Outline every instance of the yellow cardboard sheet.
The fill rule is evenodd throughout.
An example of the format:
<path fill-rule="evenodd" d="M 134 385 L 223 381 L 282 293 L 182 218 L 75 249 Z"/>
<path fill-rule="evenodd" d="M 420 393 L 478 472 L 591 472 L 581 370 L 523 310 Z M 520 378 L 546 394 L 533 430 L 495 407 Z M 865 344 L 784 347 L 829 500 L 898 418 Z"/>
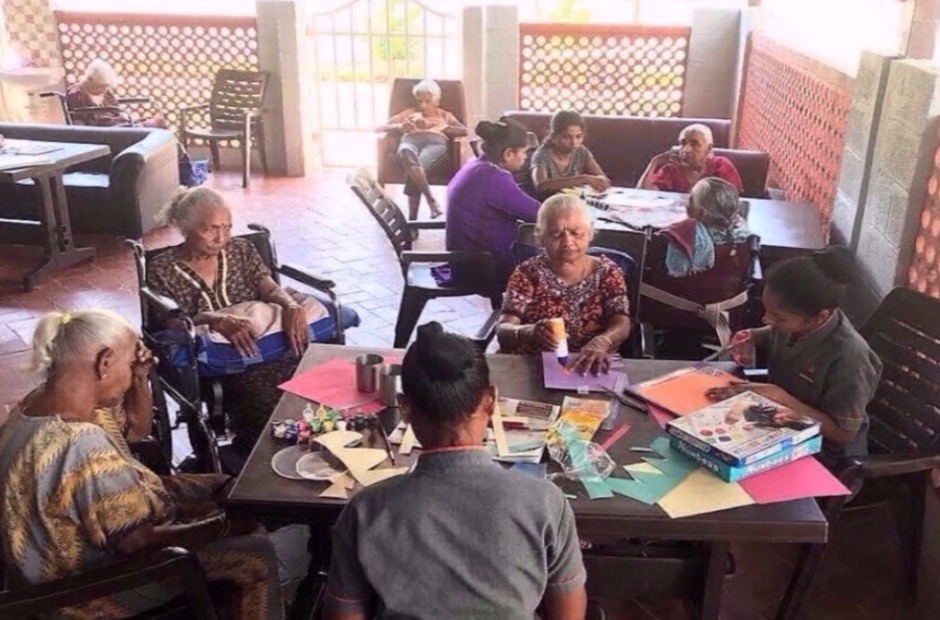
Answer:
<path fill-rule="evenodd" d="M 659 506 L 672 518 L 679 518 L 723 510 L 756 503 L 739 484 L 726 482 L 704 469 L 700 468 L 693 472 L 658 501 Z"/>
<path fill-rule="evenodd" d="M 404 455 L 410 455 L 414 448 L 417 440 L 411 425 L 409 423 L 406 427 L 399 449 L 399 454 Z"/>
<path fill-rule="evenodd" d="M 636 472 L 654 474 L 661 474 L 662 472 L 657 468 L 651 464 L 646 462 L 632 464 L 623 466 L 626 471 L 631 473 Z"/>
<path fill-rule="evenodd" d="M 354 431 L 346 430 L 341 431 L 337 430 L 322 434 L 314 437 L 314 441 L 327 448 L 335 454 L 339 450 L 344 448 L 349 445 L 362 440 L 363 436 L 362 434 Z"/>
<path fill-rule="evenodd" d="M 409 467 L 398 467 L 394 468 L 385 468 L 361 472 L 357 479 L 364 486 L 368 486 L 389 478 L 404 474 L 408 471 Z"/>
<path fill-rule="evenodd" d="M 494 410 L 491 418 L 491 422 L 498 456 L 502 457 L 507 456 L 511 453 L 508 445 L 499 404 L 498 399 L 494 406 Z"/>

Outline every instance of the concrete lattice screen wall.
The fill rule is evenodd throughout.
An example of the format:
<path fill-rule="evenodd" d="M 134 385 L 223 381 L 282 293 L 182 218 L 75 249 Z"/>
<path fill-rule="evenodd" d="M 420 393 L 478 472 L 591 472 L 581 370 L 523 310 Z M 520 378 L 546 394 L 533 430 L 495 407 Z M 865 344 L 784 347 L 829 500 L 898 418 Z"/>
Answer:
<path fill-rule="evenodd" d="M 62 66 L 58 48 L 58 38 L 55 21 L 49 0 L 2 0 L 3 14 L 6 22 L 1 26 L 6 28 L 12 50 L 24 65 L 40 67 L 55 67 Z"/>
<path fill-rule="evenodd" d="M 737 147 L 767 151 L 771 155 L 770 184 L 785 190 L 788 199 L 814 203 L 821 213 L 824 231 L 828 234 L 833 202 L 835 197 L 845 138 L 846 123 L 852 95 L 853 83 L 852 78 L 824 64 L 800 54 L 758 33 L 753 33 L 748 40 L 738 114 Z"/>

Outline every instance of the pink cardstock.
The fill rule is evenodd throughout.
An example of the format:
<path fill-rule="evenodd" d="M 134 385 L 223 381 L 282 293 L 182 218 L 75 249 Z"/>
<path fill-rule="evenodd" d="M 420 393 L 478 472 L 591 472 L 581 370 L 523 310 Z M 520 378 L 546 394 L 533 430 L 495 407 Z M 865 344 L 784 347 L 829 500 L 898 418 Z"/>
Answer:
<path fill-rule="evenodd" d="M 676 417 L 668 411 L 650 403 L 647 403 L 647 408 L 650 415 L 662 429 L 665 429 L 666 423 Z"/>
<path fill-rule="evenodd" d="M 758 504 L 765 504 L 786 501 L 808 497 L 847 495 L 851 493 L 839 480 L 814 457 L 808 456 L 747 478 L 738 483 Z"/>
<path fill-rule="evenodd" d="M 295 376 L 278 387 L 283 390 L 312 401 L 337 409 L 351 409 L 364 413 L 373 413 L 381 410 L 385 407 L 379 400 L 379 392 L 369 393 L 359 392 L 356 387 L 356 370 L 355 363 L 339 359 L 335 359 L 316 366 Z"/>

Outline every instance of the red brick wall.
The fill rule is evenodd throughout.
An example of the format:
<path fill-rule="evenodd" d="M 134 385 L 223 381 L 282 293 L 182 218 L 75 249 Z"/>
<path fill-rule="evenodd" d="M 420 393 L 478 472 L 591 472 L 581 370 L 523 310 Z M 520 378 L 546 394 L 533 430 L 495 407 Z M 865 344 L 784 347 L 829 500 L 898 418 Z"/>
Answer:
<path fill-rule="evenodd" d="M 934 297 L 940 297 L 940 279 L 938 279 L 938 267 L 940 267 L 940 146 L 935 152 L 919 221 L 919 228 L 915 238 L 913 252 L 908 271 L 908 286 Z M 940 143 L 940 136 L 938 136 L 938 146 Z"/>
<path fill-rule="evenodd" d="M 828 235 L 831 212 L 841 165 L 846 124 L 854 82 L 852 78 L 827 65 L 805 56 L 765 36 L 754 33 L 748 39 L 737 124 L 737 147 L 767 151 L 771 158 L 769 183 L 786 191 L 788 200 L 812 202 L 821 212 L 824 232 Z"/>

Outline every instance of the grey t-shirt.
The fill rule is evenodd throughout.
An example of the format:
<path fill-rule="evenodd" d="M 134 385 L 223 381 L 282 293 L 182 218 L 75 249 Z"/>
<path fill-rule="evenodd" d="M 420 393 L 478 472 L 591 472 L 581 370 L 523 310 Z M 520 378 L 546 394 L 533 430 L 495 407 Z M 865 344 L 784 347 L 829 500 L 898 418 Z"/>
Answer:
<path fill-rule="evenodd" d="M 535 152 L 532 158 L 531 168 L 544 167 L 546 170 L 548 178 L 554 178 L 574 176 L 584 174 L 587 163 L 594 157 L 586 147 L 582 145 L 576 148 L 570 155 L 567 167 L 562 169 L 557 166 L 551 155 L 550 145 L 542 144 Z"/>
<path fill-rule="evenodd" d="M 854 456 L 867 454 L 867 433 L 869 421 L 866 409 L 876 391 L 882 368 L 881 361 L 855 329 L 842 311 L 837 309 L 829 320 L 814 332 L 800 339 L 771 329 L 768 364 L 769 380 L 799 400 L 831 416 L 840 428 L 858 432 L 853 440 L 843 447 L 824 440 L 823 453 L 834 456 Z"/>
<path fill-rule="evenodd" d="M 567 591 L 583 586 L 585 575 L 572 511 L 561 490 L 548 481 L 500 468 L 482 447 L 428 452 L 422 454 L 413 472 L 374 485 L 358 493 L 343 511 L 334 529 L 332 559 L 327 588 L 327 606 L 347 613 L 364 612 L 382 618 L 436 619 L 531 619 L 546 590 Z"/>

